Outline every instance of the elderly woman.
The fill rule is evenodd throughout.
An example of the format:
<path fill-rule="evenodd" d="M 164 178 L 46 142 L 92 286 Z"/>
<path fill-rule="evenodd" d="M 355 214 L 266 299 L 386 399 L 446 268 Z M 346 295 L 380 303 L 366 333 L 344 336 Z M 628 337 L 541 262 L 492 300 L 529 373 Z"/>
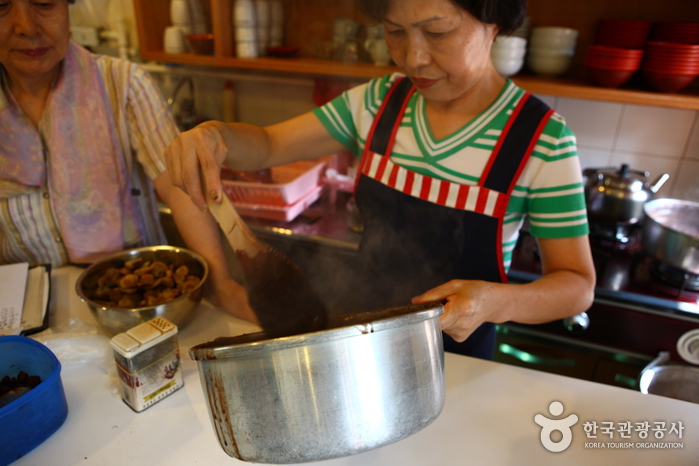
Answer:
<path fill-rule="evenodd" d="M 179 133 L 156 85 L 149 75 L 133 63 L 105 56 L 96 56 L 70 41 L 69 0 L 11 0 L 0 3 L 0 217 L 0 263 L 49 263 L 55 266 L 86 263 L 125 248 L 166 243 L 161 229 L 153 186 L 163 201 L 172 208 L 174 218 L 187 245 L 205 257 L 211 266 L 211 275 L 219 300 L 240 315 L 253 319 L 239 286 L 230 278 L 215 222 L 195 206 L 184 193 L 171 184 L 163 156 L 164 149 Z"/>
<path fill-rule="evenodd" d="M 442 300 L 446 302 L 441 322 L 447 350 L 486 358 L 491 357 L 495 339 L 494 324 L 503 322 L 542 323 L 586 311 L 592 300 L 595 276 L 589 248 L 582 181 L 574 136 L 561 117 L 536 98 L 498 74 L 490 59 L 490 48 L 497 34 L 508 34 L 518 27 L 526 11 L 526 0 L 360 0 L 367 12 L 383 23 L 391 58 L 404 72 L 371 80 L 312 112 L 266 128 L 210 122 L 183 134 L 167 148 L 166 157 L 174 184 L 186 190 L 197 205 L 204 206 L 206 196 L 221 197 L 220 167 L 224 163 L 239 170 L 253 170 L 350 149 L 361 159 L 355 197 L 365 224 L 358 260 L 360 269 L 347 297 L 368 296 L 362 306 L 369 307 Z M 528 285 L 506 284 L 506 271 L 525 216 L 529 218 L 532 234 L 538 238 L 544 276 Z M 200 171 L 207 186 L 200 185 Z"/>

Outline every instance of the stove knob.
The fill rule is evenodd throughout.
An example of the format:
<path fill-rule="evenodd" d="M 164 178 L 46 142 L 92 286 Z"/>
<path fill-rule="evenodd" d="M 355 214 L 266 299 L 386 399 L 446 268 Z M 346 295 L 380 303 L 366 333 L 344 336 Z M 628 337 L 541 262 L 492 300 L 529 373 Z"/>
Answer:
<path fill-rule="evenodd" d="M 586 331 L 589 326 L 590 322 L 589 316 L 584 312 L 568 318 L 563 319 L 563 324 L 569 332 L 578 334 Z"/>

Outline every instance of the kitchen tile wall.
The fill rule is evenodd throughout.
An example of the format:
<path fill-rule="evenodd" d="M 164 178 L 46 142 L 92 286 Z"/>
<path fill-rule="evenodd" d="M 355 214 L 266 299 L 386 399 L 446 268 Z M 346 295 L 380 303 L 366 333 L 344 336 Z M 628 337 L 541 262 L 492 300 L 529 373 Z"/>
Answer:
<path fill-rule="evenodd" d="M 566 118 L 567 123 L 576 134 L 582 167 L 618 166 L 623 163 L 629 164 L 632 169 L 649 171 L 651 182 L 665 172 L 671 176 L 656 197 L 668 197 L 699 201 L 699 115 L 697 111 L 596 101 L 549 96 L 540 96 Z"/>
<path fill-rule="evenodd" d="M 651 182 L 665 172 L 671 176 L 656 197 L 668 197 L 691 200 L 699 202 L 699 111 L 626 104 L 540 95 L 545 102 L 562 114 L 577 137 L 582 167 L 620 166 L 623 162 L 629 164 L 632 169 L 649 171 Z M 254 77 L 238 77 L 234 79 L 238 101 L 238 116 L 240 121 L 261 125 L 270 125 L 308 111 L 315 107 L 312 101 L 314 80 L 298 78 L 290 79 L 272 77 L 261 82 Z M 210 118 L 220 118 L 220 92 L 226 77 L 199 77 L 195 79 L 198 100 L 205 115 Z"/>

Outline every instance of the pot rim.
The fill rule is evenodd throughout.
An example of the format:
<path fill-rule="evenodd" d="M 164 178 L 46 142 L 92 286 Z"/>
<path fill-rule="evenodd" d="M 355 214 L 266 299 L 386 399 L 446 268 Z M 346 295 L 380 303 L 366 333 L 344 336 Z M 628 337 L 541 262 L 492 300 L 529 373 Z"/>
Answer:
<path fill-rule="evenodd" d="M 265 338 L 265 332 L 250 333 L 231 337 L 222 337 L 190 348 L 189 352 L 190 358 L 198 361 L 203 360 L 211 360 L 245 356 L 261 352 L 277 351 L 292 348 L 329 342 L 341 339 L 370 334 L 414 324 L 441 316 L 445 312 L 442 303 L 431 302 L 427 303 L 378 310 L 360 314 L 346 316 L 346 324 L 331 328 L 303 334 L 274 338 Z"/>
<path fill-rule="evenodd" d="M 643 207 L 646 218 L 656 224 L 661 228 L 688 240 L 694 245 L 699 244 L 699 236 L 684 232 L 675 228 L 673 228 L 656 219 L 653 214 L 659 209 L 663 208 L 674 208 L 678 206 L 688 206 L 699 211 L 699 203 L 691 201 L 667 198 L 661 198 L 646 202 Z"/>

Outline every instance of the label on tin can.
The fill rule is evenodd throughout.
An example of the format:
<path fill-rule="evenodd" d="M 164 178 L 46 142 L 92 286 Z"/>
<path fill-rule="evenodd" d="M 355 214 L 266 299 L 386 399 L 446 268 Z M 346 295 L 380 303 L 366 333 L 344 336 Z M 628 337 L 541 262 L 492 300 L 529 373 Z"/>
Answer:
<path fill-rule="evenodd" d="M 134 411 L 140 412 L 183 386 L 184 384 L 180 367 L 180 358 L 177 334 L 177 327 L 166 319 L 158 317 L 147 322 L 140 324 L 125 332 L 114 336 L 110 342 L 113 349 L 122 388 L 122 398 Z"/>

